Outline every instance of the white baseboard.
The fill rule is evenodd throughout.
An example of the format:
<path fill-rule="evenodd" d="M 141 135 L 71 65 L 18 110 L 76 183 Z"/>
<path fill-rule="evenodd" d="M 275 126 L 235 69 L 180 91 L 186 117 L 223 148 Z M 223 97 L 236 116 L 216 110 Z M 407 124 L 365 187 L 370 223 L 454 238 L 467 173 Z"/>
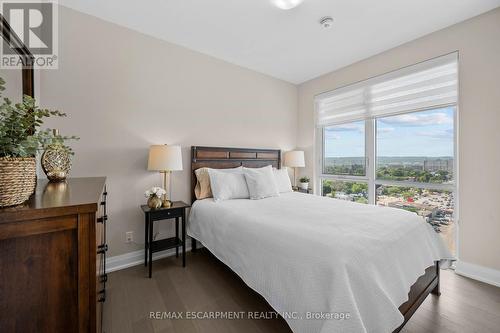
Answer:
<path fill-rule="evenodd" d="M 460 275 L 467 277 L 486 283 L 499 287 L 500 287 L 500 271 L 486 267 L 482 266 L 461 261 L 457 261 L 455 272 Z"/>
<path fill-rule="evenodd" d="M 106 273 L 108 273 L 119 270 L 138 265 L 144 265 L 145 254 L 143 249 L 135 251 L 107 258 L 106 261 Z M 175 255 L 175 249 L 176 248 L 158 252 L 153 254 L 153 261 L 163 258 Z M 191 251 L 191 246 L 186 246 L 186 252 Z M 202 246 L 198 241 L 197 248 L 201 248 Z M 181 256 L 181 249 L 179 249 L 179 253 Z"/>

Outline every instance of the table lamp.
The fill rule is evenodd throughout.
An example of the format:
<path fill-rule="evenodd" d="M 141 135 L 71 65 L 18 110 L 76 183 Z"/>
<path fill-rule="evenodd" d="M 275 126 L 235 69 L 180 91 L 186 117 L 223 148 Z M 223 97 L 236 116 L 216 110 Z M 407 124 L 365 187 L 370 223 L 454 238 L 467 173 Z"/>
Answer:
<path fill-rule="evenodd" d="M 292 167 L 294 171 L 293 175 L 294 179 L 294 188 L 296 188 L 296 168 L 299 167 L 305 167 L 304 151 L 289 151 L 284 154 L 284 165 L 287 167 Z"/>
<path fill-rule="evenodd" d="M 167 176 L 170 176 L 170 172 L 173 171 L 182 170 L 182 159 L 181 148 L 180 146 L 158 145 L 152 145 L 149 150 L 148 165 L 148 170 L 153 171 L 159 171 L 163 176 L 164 189 L 168 194 L 167 187 Z M 163 207 L 169 208 L 171 206 L 171 202 L 165 193 L 163 200 Z"/>

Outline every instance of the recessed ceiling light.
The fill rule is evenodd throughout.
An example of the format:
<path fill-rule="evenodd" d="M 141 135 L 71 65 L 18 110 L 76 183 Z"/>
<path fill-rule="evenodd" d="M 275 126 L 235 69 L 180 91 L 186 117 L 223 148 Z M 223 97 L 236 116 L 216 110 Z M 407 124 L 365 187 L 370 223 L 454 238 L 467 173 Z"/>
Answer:
<path fill-rule="evenodd" d="M 302 0 L 271 0 L 271 3 L 275 6 L 281 9 L 286 10 L 291 9 L 299 5 L 304 1 Z"/>
<path fill-rule="evenodd" d="M 323 27 L 324 28 L 330 28 L 332 26 L 333 22 L 333 18 L 329 16 L 325 16 L 320 19 L 319 22 Z"/>

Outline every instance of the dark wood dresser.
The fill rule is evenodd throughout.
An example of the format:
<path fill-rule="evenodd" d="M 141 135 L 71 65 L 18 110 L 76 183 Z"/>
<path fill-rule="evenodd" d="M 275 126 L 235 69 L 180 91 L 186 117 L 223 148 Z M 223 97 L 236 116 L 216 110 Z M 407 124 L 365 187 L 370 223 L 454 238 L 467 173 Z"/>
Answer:
<path fill-rule="evenodd" d="M 23 205 L 0 209 L 0 332 L 100 332 L 102 325 L 102 311 L 105 298 L 105 285 L 107 278 L 105 273 L 106 239 L 106 197 L 105 178 L 73 178 L 64 183 L 52 183 L 42 180 L 38 181 L 35 194 Z"/>

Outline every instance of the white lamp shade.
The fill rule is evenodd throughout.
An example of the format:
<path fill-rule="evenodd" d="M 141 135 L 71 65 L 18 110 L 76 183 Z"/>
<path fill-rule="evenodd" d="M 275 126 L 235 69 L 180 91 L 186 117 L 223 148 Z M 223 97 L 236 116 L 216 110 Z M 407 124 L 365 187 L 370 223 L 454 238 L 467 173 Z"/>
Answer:
<path fill-rule="evenodd" d="M 305 167 L 304 151 L 289 151 L 284 154 L 284 165 L 288 167 Z"/>
<path fill-rule="evenodd" d="M 148 166 L 148 170 L 155 171 L 171 171 L 182 170 L 182 159 L 181 148 L 180 146 L 158 145 L 152 145 L 149 151 Z"/>

